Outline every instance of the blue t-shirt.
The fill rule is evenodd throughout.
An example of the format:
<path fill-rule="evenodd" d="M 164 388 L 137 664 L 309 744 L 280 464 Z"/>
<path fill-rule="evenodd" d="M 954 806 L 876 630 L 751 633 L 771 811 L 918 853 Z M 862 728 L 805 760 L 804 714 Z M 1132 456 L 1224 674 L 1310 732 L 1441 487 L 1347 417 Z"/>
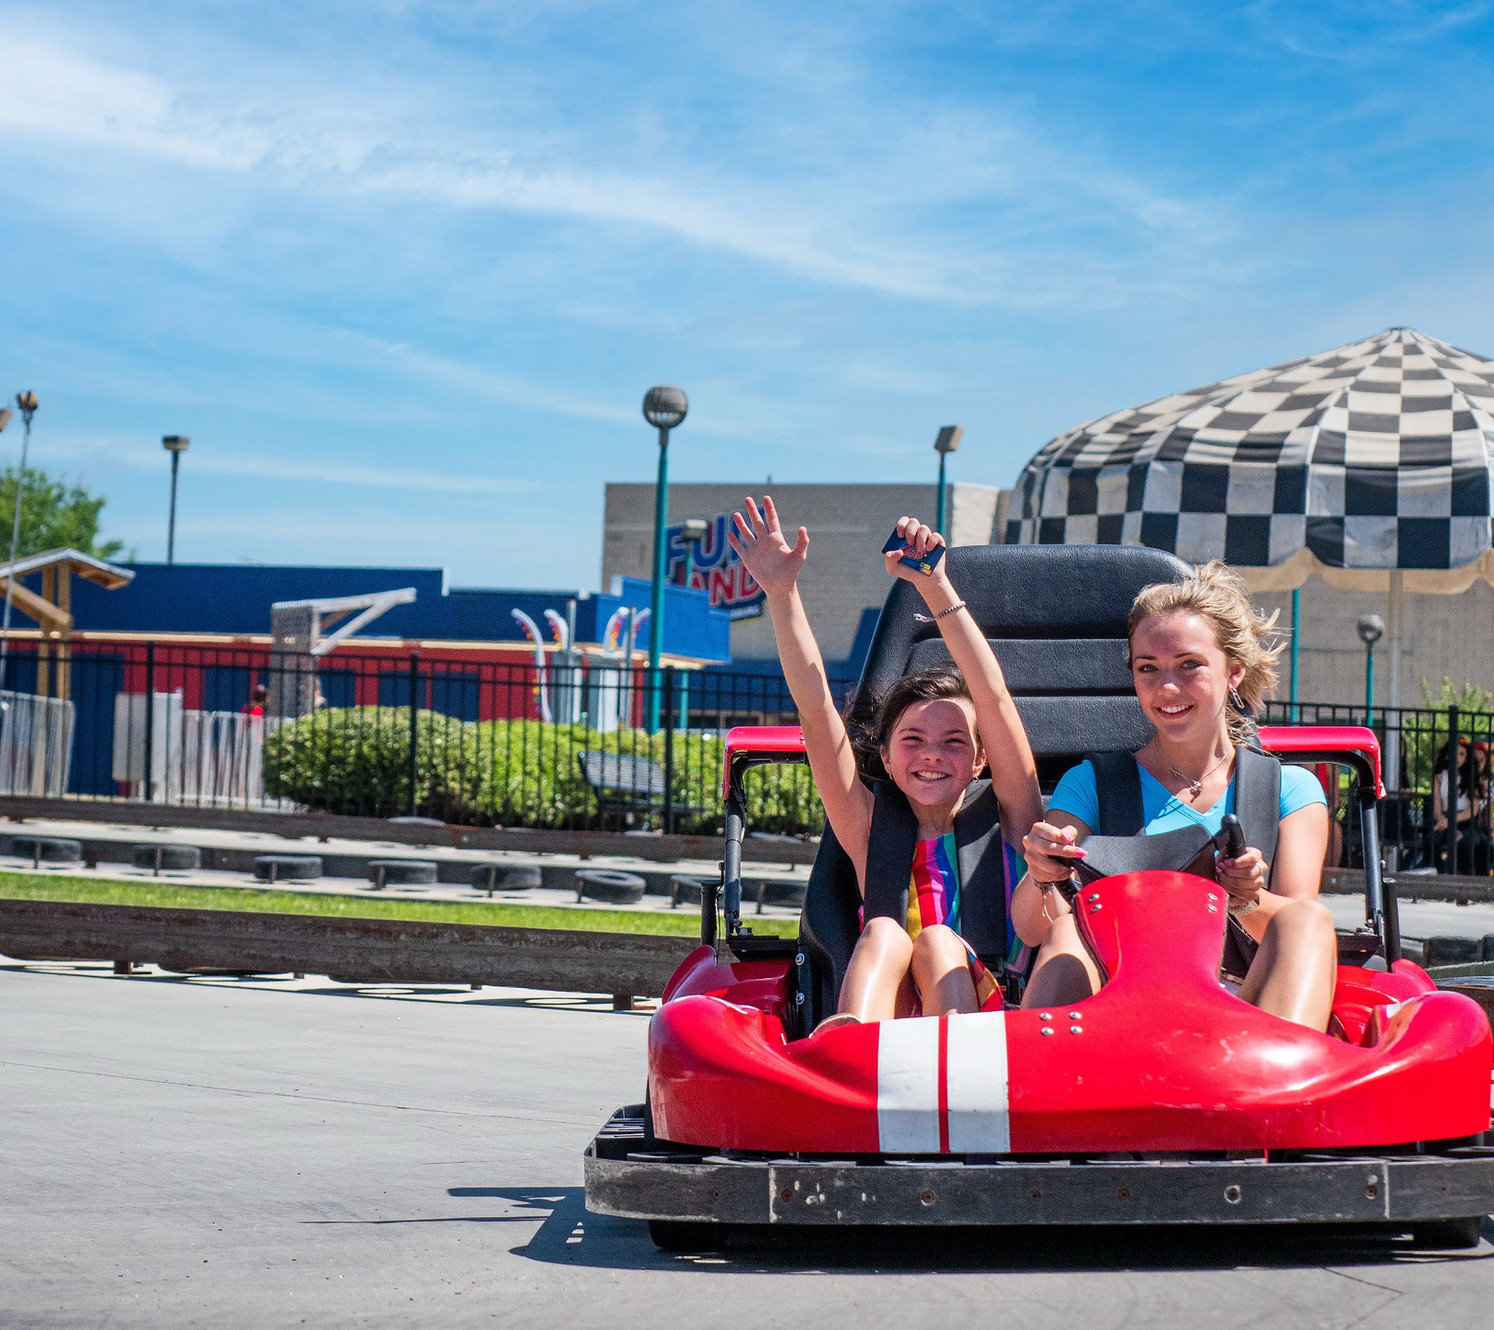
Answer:
<path fill-rule="evenodd" d="M 1231 779 L 1224 796 L 1206 811 L 1199 811 L 1178 799 L 1138 763 L 1145 834 L 1159 834 L 1198 823 L 1213 833 L 1219 831 L 1225 814 L 1235 810 L 1235 781 Z M 1057 785 L 1049 805 L 1049 812 L 1066 812 L 1093 830 L 1100 820 L 1094 767 L 1085 761 L 1066 772 Z M 1283 819 L 1295 811 L 1315 803 L 1326 806 L 1326 799 L 1318 780 L 1305 767 L 1282 764 L 1279 815 Z"/>

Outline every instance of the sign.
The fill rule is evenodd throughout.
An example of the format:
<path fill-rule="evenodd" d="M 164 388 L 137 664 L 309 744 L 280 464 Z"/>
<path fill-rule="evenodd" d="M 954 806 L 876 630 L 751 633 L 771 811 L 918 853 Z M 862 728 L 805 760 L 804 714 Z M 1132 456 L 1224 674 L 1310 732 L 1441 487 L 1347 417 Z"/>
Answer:
<path fill-rule="evenodd" d="M 689 570 L 689 585 L 709 592 L 711 607 L 726 610 L 733 621 L 759 617 L 763 614 L 765 595 L 728 543 L 726 539 L 731 513 L 719 515 L 709 521 L 705 537 L 696 545 L 692 561 L 689 545 L 683 540 L 683 522 L 666 528 L 666 582 L 683 586 Z"/>

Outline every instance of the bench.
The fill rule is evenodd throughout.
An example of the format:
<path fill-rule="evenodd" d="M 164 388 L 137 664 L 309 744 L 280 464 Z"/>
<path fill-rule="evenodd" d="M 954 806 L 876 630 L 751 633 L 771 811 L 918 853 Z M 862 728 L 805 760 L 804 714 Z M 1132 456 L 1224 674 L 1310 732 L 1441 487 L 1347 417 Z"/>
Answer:
<path fill-rule="evenodd" d="M 660 763 L 648 756 L 588 750 L 583 750 L 576 755 L 583 777 L 596 796 L 600 813 L 615 813 L 629 826 L 637 814 L 646 819 L 655 815 L 662 817 L 665 807 L 665 775 Z M 670 805 L 669 818 L 671 825 L 663 828 L 666 833 L 673 833 L 682 815 L 702 812 L 700 805 L 675 803 Z"/>

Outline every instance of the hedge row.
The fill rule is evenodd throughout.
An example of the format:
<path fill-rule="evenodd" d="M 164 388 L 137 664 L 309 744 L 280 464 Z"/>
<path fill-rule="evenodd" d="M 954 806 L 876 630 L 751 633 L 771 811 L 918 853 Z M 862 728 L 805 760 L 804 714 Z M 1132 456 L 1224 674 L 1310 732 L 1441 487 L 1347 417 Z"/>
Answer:
<path fill-rule="evenodd" d="M 598 802 L 582 775 L 578 755 L 589 750 L 651 757 L 664 767 L 666 742 L 673 745 L 672 795 L 678 831 L 708 833 L 722 830 L 722 739 L 696 730 L 652 734 L 627 729 L 606 735 L 584 726 L 527 720 L 467 722 L 425 710 L 416 714 L 416 802 L 419 813 L 455 823 L 535 827 L 582 827 L 600 825 Z M 384 817 L 407 813 L 409 806 L 410 712 L 406 708 L 357 707 L 324 709 L 287 723 L 265 738 L 265 792 L 319 810 Z M 819 834 L 824 815 L 805 767 L 756 767 L 746 777 L 751 829 L 786 834 Z"/>

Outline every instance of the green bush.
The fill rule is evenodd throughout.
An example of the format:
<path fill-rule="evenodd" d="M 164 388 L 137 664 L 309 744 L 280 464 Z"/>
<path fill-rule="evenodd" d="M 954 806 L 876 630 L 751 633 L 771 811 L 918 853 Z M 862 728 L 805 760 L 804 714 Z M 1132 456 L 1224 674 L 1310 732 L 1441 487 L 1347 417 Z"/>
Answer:
<path fill-rule="evenodd" d="M 606 735 L 584 726 L 524 719 L 467 722 L 422 710 L 417 717 L 417 812 L 452 822 L 545 828 L 597 825 L 597 799 L 582 775 L 578 755 L 587 750 L 649 757 L 665 767 L 666 734 L 623 729 Z M 409 709 L 355 707 L 325 709 L 286 723 L 265 738 L 266 793 L 325 811 L 387 817 L 409 811 Z M 725 822 L 721 787 L 724 741 L 712 732 L 673 731 L 672 799 L 677 832 L 719 834 Z M 806 766 L 755 767 L 746 778 L 750 829 L 782 834 L 819 834 L 824 815 Z M 639 825 L 660 826 L 657 812 L 635 818 Z"/>
<path fill-rule="evenodd" d="M 332 812 L 387 817 L 409 812 L 410 709 L 406 708 L 355 707 L 324 709 L 285 723 L 265 737 L 264 764 L 266 794 Z M 473 726 L 435 712 L 421 711 L 416 716 L 416 807 L 420 813 L 456 822 L 472 822 L 479 813 L 478 797 L 483 778 Z"/>

